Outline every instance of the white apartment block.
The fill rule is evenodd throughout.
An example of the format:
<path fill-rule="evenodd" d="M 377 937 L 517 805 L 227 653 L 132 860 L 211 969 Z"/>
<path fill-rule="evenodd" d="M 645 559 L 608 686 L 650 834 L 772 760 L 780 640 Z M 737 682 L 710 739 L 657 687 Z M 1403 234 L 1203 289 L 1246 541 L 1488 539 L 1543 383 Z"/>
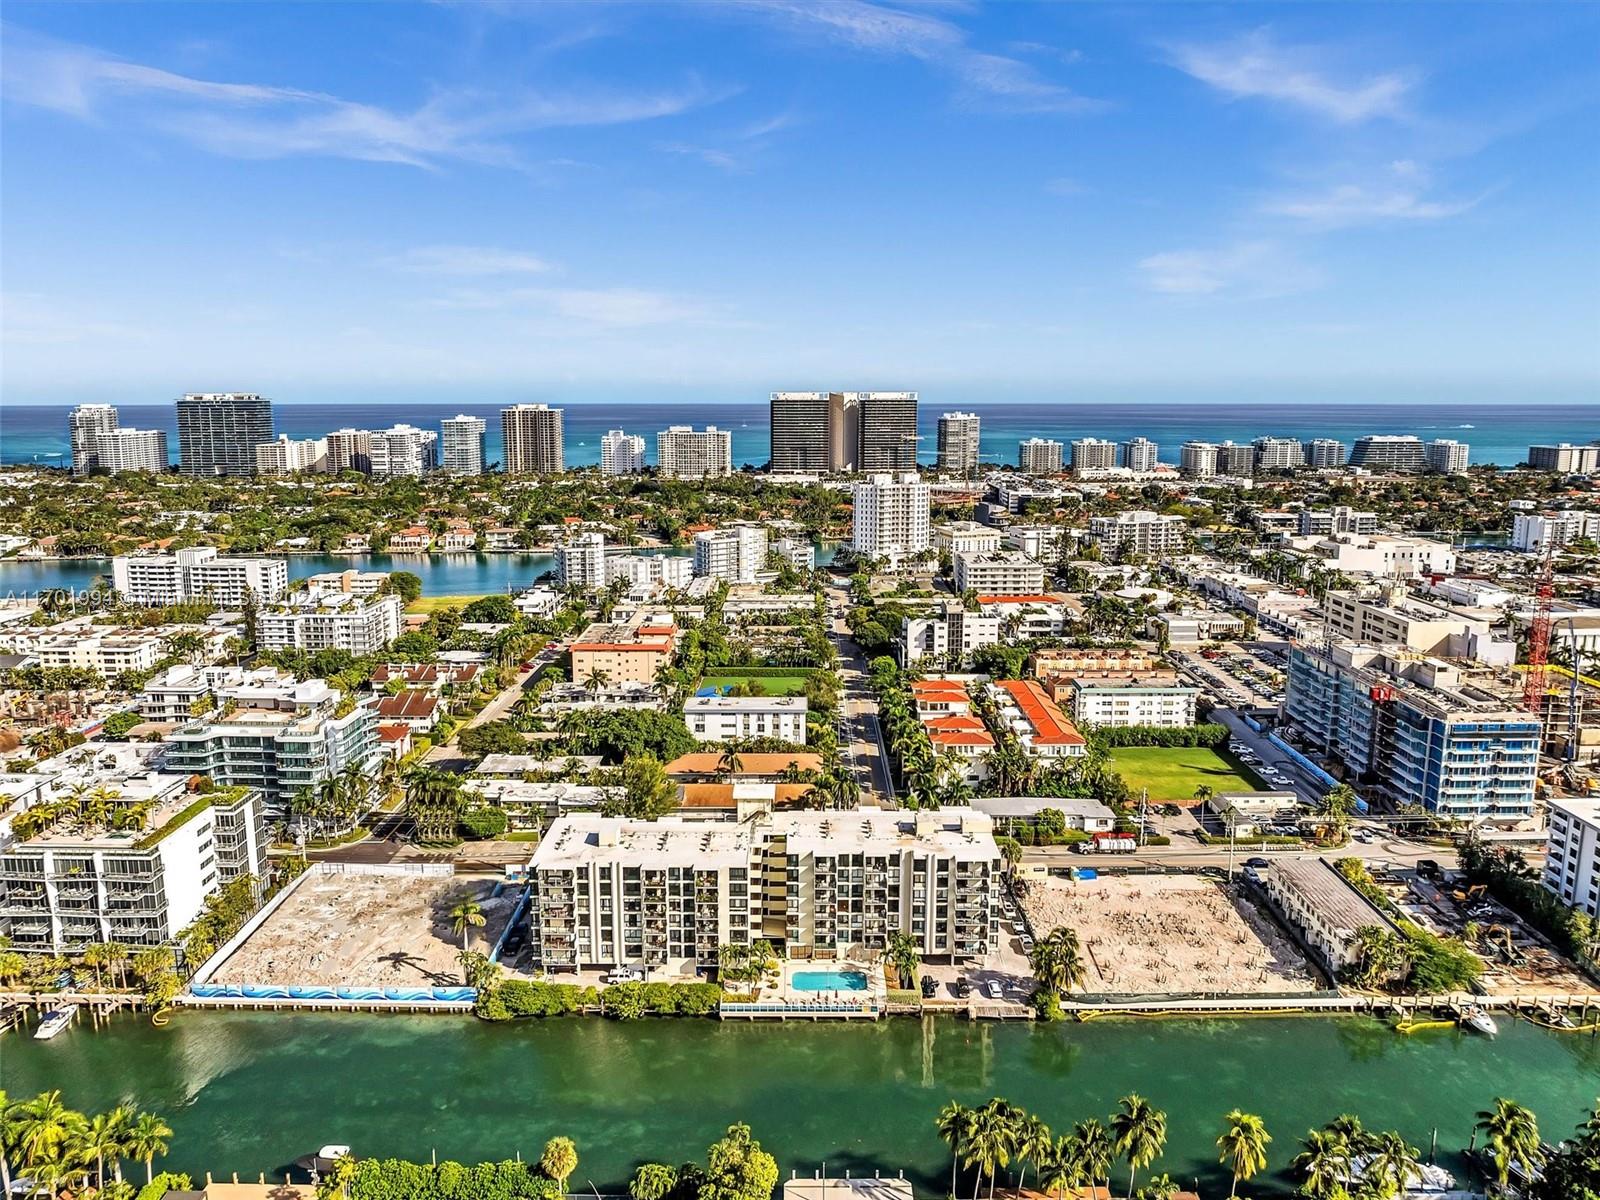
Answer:
<path fill-rule="evenodd" d="M 190 721 L 207 703 L 215 705 L 228 697 L 245 704 L 264 696 L 292 695 L 299 686 L 292 676 L 269 667 L 249 672 L 237 665 L 207 665 L 180 664 L 168 668 L 146 682 L 135 703 L 139 715 L 146 721 L 165 723 Z"/>
<path fill-rule="evenodd" d="M 1094 473 L 1112 470 L 1117 466 L 1117 445 L 1111 441 L 1089 437 L 1074 440 L 1071 444 L 1071 467 L 1074 474 Z"/>
<path fill-rule="evenodd" d="M 1403 587 L 1389 587 L 1377 595 L 1366 595 L 1353 591 L 1328 591 L 1323 604 L 1327 631 L 1351 641 L 1371 645 L 1400 645 L 1418 653 L 1453 658 L 1470 658 L 1498 665 L 1511 665 L 1515 660 L 1516 642 L 1492 638 L 1492 620 L 1482 617 L 1470 617 L 1410 596 Z"/>
<path fill-rule="evenodd" d="M 965 662 L 976 649 L 1000 643 L 1002 617 L 997 615 L 967 612 L 962 605 L 946 605 L 928 614 L 902 617 L 899 646 L 901 666 L 908 666 L 927 658 L 944 658 L 949 655 Z"/>
<path fill-rule="evenodd" d="M 460 414 L 441 421 L 441 466 L 446 473 L 457 475 L 477 475 L 485 472 L 487 422 L 483 418 Z"/>
<path fill-rule="evenodd" d="M 695 696 L 685 701 L 684 716 L 690 733 L 700 742 L 720 742 L 752 738 L 776 738 L 798 745 L 806 744 L 806 724 L 807 700 L 802 696 L 748 697 L 718 696 Z"/>
<path fill-rule="evenodd" d="M 591 815 L 564 816 L 553 824 L 529 863 L 534 897 L 529 916 L 534 954 L 545 970 L 591 969 L 618 965 L 715 964 L 719 946 L 769 940 L 792 958 L 830 958 L 885 949 L 892 933 L 910 934 L 925 958 L 971 959 L 985 956 L 1000 941 L 994 888 L 1002 868 L 991 819 L 966 807 L 912 812 L 885 810 L 777 813 L 729 824 L 671 819 L 647 822 Z"/>
<path fill-rule="evenodd" d="M 765 527 L 750 523 L 696 533 L 693 544 L 693 572 L 696 577 L 727 580 L 731 583 L 751 584 L 756 582 L 758 573 L 765 569 L 768 547 L 768 536 Z"/>
<path fill-rule="evenodd" d="M 100 464 L 97 457 L 97 442 L 100 435 L 118 428 L 119 412 L 114 406 L 103 404 L 85 404 L 74 407 L 69 416 L 69 427 L 73 472 L 83 476 Z"/>
<path fill-rule="evenodd" d="M 930 519 L 931 489 L 916 473 L 904 473 L 899 475 L 879 474 L 853 486 L 852 548 L 858 555 L 872 559 L 909 557 L 930 549 Z"/>
<path fill-rule="evenodd" d="M 125 671 L 144 671 L 154 667 L 165 654 L 162 636 L 155 631 L 128 631 L 119 633 L 108 632 L 85 636 L 76 633 L 49 635 L 38 638 L 33 645 L 32 652 L 41 667 L 91 670 L 109 679 Z"/>
<path fill-rule="evenodd" d="M 1079 724 L 1110 726 L 1149 726 L 1186 729 L 1194 724 L 1199 689 L 1180 685 L 1175 677 L 1155 678 L 1146 673 L 1075 675 L 1070 681 L 1072 716 Z"/>
<path fill-rule="evenodd" d="M 1295 547 L 1320 559 L 1334 569 L 1347 573 L 1361 572 L 1377 577 L 1411 577 L 1419 575 L 1449 575 L 1455 573 L 1457 560 L 1454 549 L 1447 544 L 1423 538 L 1379 535 L 1335 535 L 1319 540 L 1297 539 L 1292 543 Z"/>
<path fill-rule="evenodd" d="M 1297 439 L 1266 436 L 1253 440 L 1255 470 L 1282 470 L 1298 468 L 1305 464 L 1303 444 Z"/>
<path fill-rule="evenodd" d="M 932 545 L 935 550 L 947 551 L 952 554 L 973 553 L 977 554 L 992 553 L 1000 549 L 1002 542 L 1002 532 L 996 528 L 971 521 L 950 521 L 931 526 Z"/>
<path fill-rule="evenodd" d="M 1063 463 L 1063 447 L 1060 441 L 1032 437 L 1019 443 L 1019 469 L 1026 474 L 1047 475 L 1060 474 Z"/>
<path fill-rule="evenodd" d="M 725 477 L 732 474 L 730 432 L 708 425 L 704 431 L 697 431 L 689 426 L 673 426 L 657 434 L 657 449 L 658 469 L 663 477 L 677 479 L 700 479 Z"/>
<path fill-rule="evenodd" d="M 1218 447 L 1212 443 L 1194 440 L 1183 443 L 1180 452 L 1180 472 L 1186 477 L 1194 479 L 1210 478 L 1218 473 Z"/>
<path fill-rule="evenodd" d="M 261 475 L 282 476 L 300 473 L 319 473 L 328 470 L 328 441 L 326 437 L 317 439 L 291 439 L 286 433 L 273 441 L 259 444 L 255 448 L 257 474 Z"/>
<path fill-rule="evenodd" d="M 1348 452 L 1343 442 L 1333 438 L 1315 438 L 1304 444 L 1304 457 L 1308 466 L 1320 469 L 1344 467 Z"/>
<path fill-rule="evenodd" d="M 1127 470 L 1138 473 L 1154 472 L 1159 464 L 1159 447 L 1157 443 L 1141 436 L 1122 442 L 1119 451 L 1119 456 L 1122 467 Z"/>
<path fill-rule="evenodd" d="M 606 581 L 610 582 L 624 577 L 633 588 L 656 586 L 684 589 L 688 587 L 693 577 L 693 558 L 680 555 L 647 554 L 622 554 L 609 556 L 605 559 Z"/>
<path fill-rule="evenodd" d="M 1103 553 L 1111 554 L 1124 547 L 1143 556 L 1178 552 L 1184 548 L 1186 539 L 1186 524 L 1182 516 L 1162 515 L 1146 510 L 1120 512 L 1114 516 L 1091 517 L 1087 534 L 1090 541 L 1099 546 Z"/>
<path fill-rule="evenodd" d="M 646 444 L 643 436 L 627 434 L 620 429 L 608 431 L 602 438 L 600 469 L 603 475 L 628 475 L 642 473 L 645 469 Z"/>
<path fill-rule="evenodd" d="M 586 592 L 604 588 L 608 582 L 604 536 L 596 531 L 576 535 L 557 547 L 555 553 L 555 575 L 558 586 L 583 588 Z"/>
<path fill-rule="evenodd" d="M 166 606 L 209 597 L 222 608 L 236 609 L 242 606 L 248 593 L 259 602 L 270 602 L 282 596 L 288 585 L 288 568 L 284 559 L 219 557 L 214 547 L 193 547 L 168 555 L 117 556 L 113 560 L 113 587 L 129 604 L 154 607 Z"/>
<path fill-rule="evenodd" d="M 957 592 L 971 591 L 983 595 L 1035 595 L 1043 592 L 1045 587 L 1045 568 L 1038 561 L 1019 551 L 998 551 L 987 554 L 958 554 L 954 556 L 954 581 Z"/>
<path fill-rule="evenodd" d="M 1512 547 L 1518 551 L 1543 555 L 1554 549 L 1561 549 L 1577 539 L 1589 539 L 1600 540 L 1600 511 L 1557 510 L 1537 513 L 1515 513 L 1513 518 Z"/>
<path fill-rule="evenodd" d="M 402 630 L 401 603 L 397 596 L 389 595 L 367 599 L 354 594 L 316 595 L 303 593 L 287 602 L 260 612 L 257 617 L 257 641 L 260 649 L 343 649 L 357 656 L 379 652 L 392 643 Z"/>
<path fill-rule="evenodd" d="M 771 548 L 781 556 L 797 570 L 807 572 L 814 570 L 816 565 L 816 548 L 813 542 L 806 538 L 785 536 L 774 540 Z"/>
<path fill-rule="evenodd" d="M 166 432 L 161 430 L 144 430 L 119 427 L 100 431 L 94 438 L 94 466 L 113 474 L 132 471 L 160 473 L 168 469 L 168 448 Z"/>
<path fill-rule="evenodd" d="M 1347 506 L 1336 506 L 1325 510 L 1302 509 L 1298 518 L 1298 534 L 1302 536 L 1326 536 L 1334 534 L 1347 534 L 1370 535 L 1376 533 L 1378 528 L 1378 519 L 1375 513 L 1355 510 Z"/>
<path fill-rule="evenodd" d="M 1549 825 L 1545 865 L 1542 882 L 1564 904 L 1594 917 L 1600 917 L 1600 800 L 1552 797 L 1549 801 Z"/>
<path fill-rule="evenodd" d="M 327 471 L 336 474 L 348 470 L 370 473 L 372 469 L 371 458 L 371 445 L 372 435 L 370 431 L 347 428 L 331 432 L 327 435 L 328 453 Z"/>
<path fill-rule="evenodd" d="M 364 598 L 369 598 L 378 595 L 388 584 L 390 576 L 388 572 L 376 571 L 360 571 L 352 568 L 341 571 L 319 573 L 308 577 L 303 582 L 303 586 L 310 595 L 352 594 Z"/>
<path fill-rule="evenodd" d="M 979 463 L 980 419 L 975 413 L 950 412 L 940 416 L 937 426 L 937 465 L 939 470 L 966 474 L 977 471 Z"/>
<path fill-rule="evenodd" d="M 439 435 L 435 431 L 421 429 L 402 423 L 383 430 L 371 430 L 369 452 L 372 476 L 379 478 L 412 477 L 426 475 L 437 468 Z"/>
<path fill-rule="evenodd" d="M 1586 474 L 1600 471 L 1600 441 L 1579 446 L 1564 442 L 1556 445 L 1531 446 L 1529 450 L 1528 463 L 1532 469 L 1554 471 L 1566 474 Z"/>
<path fill-rule="evenodd" d="M 1042 562 L 1055 562 L 1062 552 L 1063 538 L 1069 536 L 1069 531 L 1059 526 L 1046 525 L 1042 526 L 1011 525 L 1006 528 L 1003 545 Z"/>
<path fill-rule="evenodd" d="M 1431 472 L 1443 474 L 1461 474 L 1468 470 L 1470 458 L 1470 448 L 1468 444 L 1451 439 L 1434 439 L 1426 445 L 1424 453 L 1425 467 Z"/>

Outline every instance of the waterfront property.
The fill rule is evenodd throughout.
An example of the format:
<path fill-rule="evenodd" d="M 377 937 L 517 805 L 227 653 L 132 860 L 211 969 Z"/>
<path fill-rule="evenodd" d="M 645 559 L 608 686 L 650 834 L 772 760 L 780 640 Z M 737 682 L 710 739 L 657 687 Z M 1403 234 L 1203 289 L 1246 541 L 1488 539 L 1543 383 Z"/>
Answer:
<path fill-rule="evenodd" d="M 1377 926 L 1395 936 L 1400 936 L 1392 921 L 1348 883 L 1328 862 L 1319 858 L 1278 860 L 1265 870 L 1264 891 L 1270 902 L 1316 955 L 1323 968 L 1333 977 L 1359 960 L 1358 931 L 1367 926 Z"/>

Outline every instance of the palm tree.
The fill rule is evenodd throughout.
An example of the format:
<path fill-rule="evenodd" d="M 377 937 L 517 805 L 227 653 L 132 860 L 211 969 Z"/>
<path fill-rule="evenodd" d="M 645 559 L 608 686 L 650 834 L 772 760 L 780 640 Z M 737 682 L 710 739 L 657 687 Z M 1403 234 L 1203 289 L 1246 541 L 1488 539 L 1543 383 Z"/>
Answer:
<path fill-rule="evenodd" d="M 1312 1200 L 1326 1200 L 1343 1190 L 1351 1175 L 1351 1154 L 1349 1144 L 1343 1137 L 1328 1130 L 1311 1130 L 1303 1140 L 1304 1150 L 1291 1161 L 1291 1169 L 1302 1177 L 1301 1191 Z"/>
<path fill-rule="evenodd" d="M 575 1145 L 571 1139 L 566 1137 L 553 1137 L 547 1141 L 538 1165 L 545 1175 L 556 1182 L 561 1193 L 565 1193 L 567 1180 L 578 1165 L 578 1157 Z"/>
<path fill-rule="evenodd" d="M 725 778 L 740 774 L 744 769 L 744 764 L 736 745 L 730 744 L 719 759 L 717 767 L 717 774 Z"/>
<path fill-rule="evenodd" d="M 1120 1101 L 1120 1110 L 1110 1119 L 1115 1151 L 1130 1163 L 1129 1196 L 1133 1194 L 1137 1169 L 1152 1162 L 1160 1155 L 1165 1143 L 1167 1127 L 1166 1114 L 1137 1094 L 1131 1094 Z"/>
<path fill-rule="evenodd" d="M 129 1156 L 144 1161 L 147 1174 L 147 1185 L 153 1182 L 153 1158 L 159 1155 L 165 1155 L 169 1149 L 168 1139 L 172 1136 L 172 1129 L 156 1114 L 140 1112 L 134 1119 L 128 1134 L 126 1150 Z"/>
<path fill-rule="evenodd" d="M 1089 1118 L 1075 1124 L 1072 1137 L 1077 1146 L 1077 1157 L 1083 1173 L 1091 1187 L 1104 1180 L 1108 1182 L 1115 1153 L 1111 1138 L 1104 1127 L 1097 1119 Z"/>
<path fill-rule="evenodd" d="M 1024 1113 L 1017 1122 L 1017 1153 L 1020 1162 L 1034 1164 L 1036 1171 L 1036 1178 L 1053 1154 L 1054 1142 L 1051 1131 L 1042 1119 L 1032 1114 Z M 1026 1169 L 1025 1165 L 1020 1173 L 1019 1186 L 1025 1182 Z"/>
<path fill-rule="evenodd" d="M 20 1102 L 11 1102 L 6 1092 L 0 1088 L 0 1194 L 11 1196 L 11 1184 L 9 1151 L 15 1131 L 14 1127 L 17 1114 L 21 1107 Z"/>
<path fill-rule="evenodd" d="M 1363 1180 L 1373 1185 L 1381 1195 L 1403 1195 L 1411 1185 L 1412 1177 L 1418 1173 L 1418 1154 L 1398 1133 L 1386 1132 L 1372 1140 L 1372 1155 L 1363 1172 Z"/>
<path fill-rule="evenodd" d="M 1541 1157 L 1540 1142 L 1536 1119 L 1531 1110 L 1505 1098 L 1497 1098 L 1492 1109 L 1478 1111 L 1476 1129 L 1484 1134 L 1484 1144 L 1494 1163 L 1497 1183 L 1503 1190 L 1508 1183 L 1511 1167 L 1515 1165 L 1526 1171 L 1530 1170 Z"/>
<path fill-rule="evenodd" d="M 986 1174 L 989 1179 L 989 1195 L 992 1200 L 996 1173 L 1007 1165 L 1016 1146 L 1015 1112 L 1007 1102 L 996 1097 L 976 1112 L 973 1128 L 968 1143 L 964 1164 L 979 1167 L 979 1179 Z M 978 1182 L 975 1179 L 975 1197 Z"/>
<path fill-rule="evenodd" d="M 600 668 L 595 668 L 586 676 L 585 685 L 592 695 L 597 695 L 611 680 L 609 673 Z"/>
<path fill-rule="evenodd" d="M 75 1154 L 86 1163 L 91 1159 L 95 1162 L 94 1182 L 97 1189 L 103 1188 L 105 1176 L 105 1159 L 109 1155 L 114 1158 L 121 1152 L 123 1136 L 120 1119 L 116 1115 L 121 1109 L 108 1113 L 98 1113 L 80 1125 L 70 1142 Z"/>
<path fill-rule="evenodd" d="M 1266 1147 L 1272 1140 L 1259 1116 L 1235 1109 L 1225 1116 L 1226 1128 L 1216 1141 L 1219 1151 L 1219 1161 L 1230 1167 L 1233 1175 L 1229 1198 L 1237 1195 L 1237 1186 L 1241 1179 L 1248 1180 L 1266 1168 Z"/>
<path fill-rule="evenodd" d="M 1203 804 L 1211 798 L 1214 794 L 1214 790 L 1209 784 L 1201 783 L 1194 789 L 1193 796 Z"/>
<path fill-rule="evenodd" d="M 952 1157 L 950 1196 L 954 1196 L 957 1182 L 957 1165 L 975 1129 L 975 1113 L 952 1099 L 941 1109 L 936 1120 L 936 1127 L 940 1137 L 950 1149 Z"/>
<path fill-rule="evenodd" d="M 452 908 L 449 914 L 453 931 L 462 937 L 462 953 L 468 950 L 469 930 L 474 927 L 483 927 L 486 923 L 486 918 L 479 903 L 471 896 L 460 899 Z"/>
<path fill-rule="evenodd" d="M 1038 1186 L 1049 1195 L 1057 1197 L 1064 1188 L 1081 1186 L 1085 1179 L 1083 1167 L 1079 1159 L 1077 1142 L 1074 1137 L 1064 1136 L 1057 1140 L 1051 1152 L 1040 1165 L 1038 1175 Z"/>

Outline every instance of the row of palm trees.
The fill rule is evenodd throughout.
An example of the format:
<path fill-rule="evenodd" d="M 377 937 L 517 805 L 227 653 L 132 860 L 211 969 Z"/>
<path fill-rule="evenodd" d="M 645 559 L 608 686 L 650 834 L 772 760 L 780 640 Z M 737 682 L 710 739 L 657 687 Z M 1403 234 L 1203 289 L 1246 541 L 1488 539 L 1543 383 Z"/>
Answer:
<path fill-rule="evenodd" d="M 11 1197 L 15 1180 L 32 1179 L 35 1185 L 25 1195 L 54 1197 L 65 1189 L 92 1188 L 98 1200 L 132 1200 L 136 1189 L 123 1179 L 123 1160 L 144 1162 L 147 1184 L 153 1177 L 153 1159 L 167 1153 L 172 1130 L 159 1116 L 124 1106 L 90 1116 L 64 1106 L 60 1090 L 51 1090 L 27 1100 L 12 1101 L 0 1090 L 0 1193 Z"/>
<path fill-rule="evenodd" d="M 63 826 L 82 832 L 100 829 L 117 831 L 144 830 L 156 805 L 153 799 L 123 804 L 121 790 L 103 783 L 92 787 L 79 783 L 54 799 L 36 803 L 13 818 L 13 832 L 23 841 Z"/>

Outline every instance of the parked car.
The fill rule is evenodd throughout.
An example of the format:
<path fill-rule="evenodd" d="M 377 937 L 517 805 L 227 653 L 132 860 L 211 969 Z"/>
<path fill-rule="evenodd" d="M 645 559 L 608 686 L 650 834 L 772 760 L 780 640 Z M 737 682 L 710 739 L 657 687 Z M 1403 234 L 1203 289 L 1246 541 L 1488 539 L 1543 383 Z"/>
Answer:
<path fill-rule="evenodd" d="M 920 984 L 921 993 L 924 998 L 931 998 L 936 994 L 937 988 L 937 982 L 933 976 L 925 974 L 921 977 Z"/>
<path fill-rule="evenodd" d="M 635 968 L 627 967 L 618 967 L 612 969 L 602 976 L 602 983 L 607 986 L 630 983 L 644 982 L 643 973 Z"/>
<path fill-rule="evenodd" d="M 1256 856 L 1246 860 L 1245 866 L 1254 869 L 1264 869 L 1270 867 L 1270 863 L 1267 858 Z"/>
<path fill-rule="evenodd" d="M 1019 934 L 1019 942 L 1024 953 L 1030 953 L 1035 946 L 1034 940 L 1028 933 L 1024 932 Z"/>
<path fill-rule="evenodd" d="M 998 980 L 991 979 L 985 982 L 984 987 L 984 992 L 987 997 L 994 1000 L 1004 1000 L 1004 993 L 1002 987 Z"/>
<path fill-rule="evenodd" d="M 957 998 L 965 999 L 970 997 L 972 993 L 972 985 L 970 981 L 964 978 L 959 978 L 952 987 Z"/>

